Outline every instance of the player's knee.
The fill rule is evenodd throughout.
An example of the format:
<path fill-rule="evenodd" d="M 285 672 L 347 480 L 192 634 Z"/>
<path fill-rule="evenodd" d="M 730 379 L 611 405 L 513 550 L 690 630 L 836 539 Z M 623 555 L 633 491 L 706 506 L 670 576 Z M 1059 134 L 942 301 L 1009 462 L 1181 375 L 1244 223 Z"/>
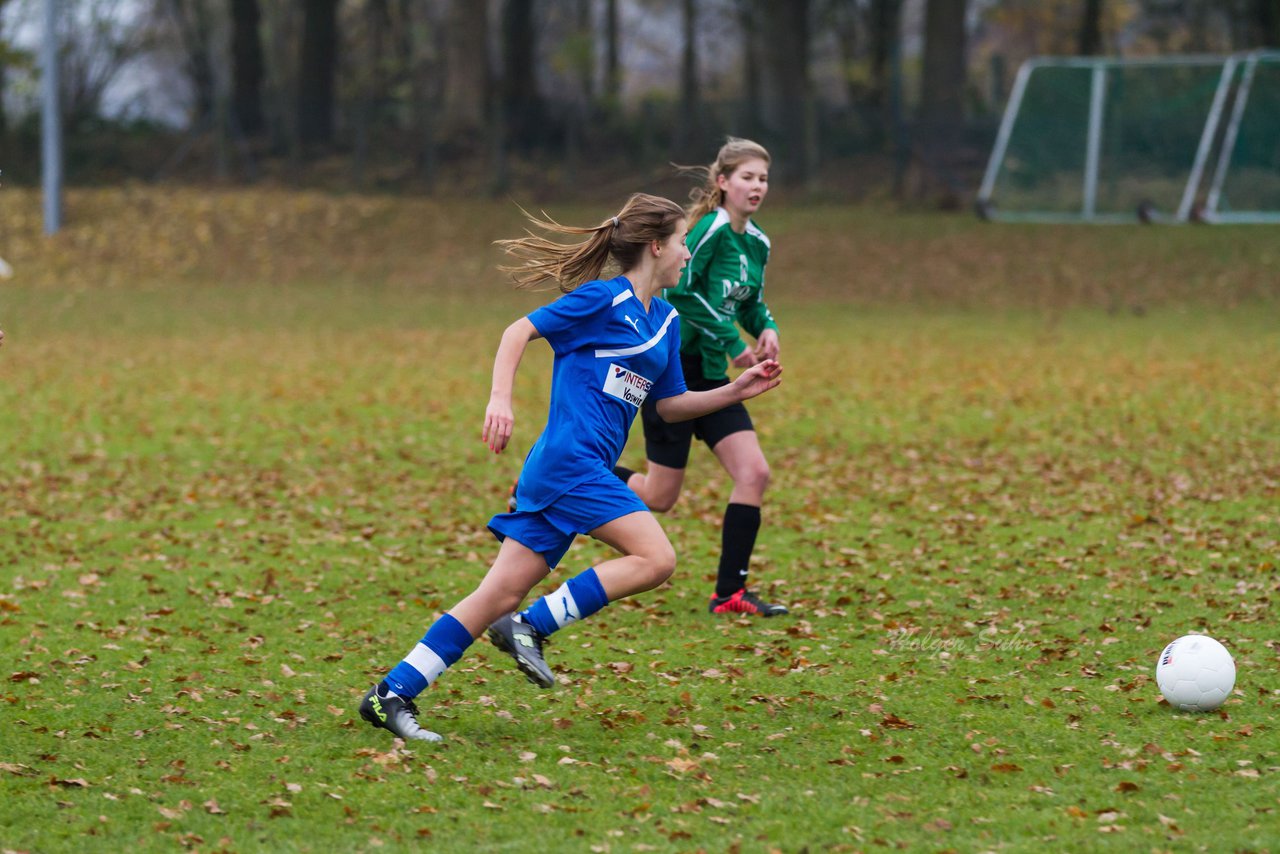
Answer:
<path fill-rule="evenodd" d="M 771 471 L 767 462 L 762 458 L 739 470 L 735 479 L 737 484 L 762 494 L 768 486 L 771 478 Z"/>
<path fill-rule="evenodd" d="M 515 611 L 523 601 L 525 594 L 505 587 L 501 585 L 483 582 L 476 592 L 483 596 L 484 600 L 499 614 L 505 614 Z"/>
<path fill-rule="evenodd" d="M 669 542 L 664 542 L 661 547 L 656 547 L 646 554 L 644 563 L 646 578 L 650 590 L 660 586 L 670 579 L 676 567 L 676 556 L 673 548 Z"/>
<path fill-rule="evenodd" d="M 649 496 L 646 503 L 650 510 L 655 513 L 664 513 L 669 511 L 676 505 L 681 491 L 677 489 L 663 492 Z"/>

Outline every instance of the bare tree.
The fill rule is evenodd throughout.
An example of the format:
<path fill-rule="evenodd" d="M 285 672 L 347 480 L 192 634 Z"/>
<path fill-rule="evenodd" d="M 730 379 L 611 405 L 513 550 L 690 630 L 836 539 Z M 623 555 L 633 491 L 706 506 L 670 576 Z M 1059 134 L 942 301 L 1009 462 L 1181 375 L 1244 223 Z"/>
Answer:
<path fill-rule="evenodd" d="M 299 57 L 297 103 L 297 128 L 299 141 L 304 145 L 329 143 L 332 139 L 334 129 L 335 75 L 338 58 L 337 13 L 338 0 L 303 0 L 303 31 Z"/>
<path fill-rule="evenodd" d="M 229 10 L 231 25 L 230 42 L 232 89 L 232 113 L 241 133 L 250 136 L 261 133 L 265 126 L 262 96 L 262 87 L 265 71 L 260 30 L 261 17 L 258 0 L 230 0 Z"/>
<path fill-rule="evenodd" d="M 926 8 L 924 54 L 920 101 L 920 121 L 929 128 L 926 132 L 948 134 L 960 125 L 963 118 L 963 95 L 966 78 L 966 24 L 965 20 L 967 0 L 928 0 Z"/>
<path fill-rule="evenodd" d="M 945 187 L 941 202 L 949 206 L 958 203 L 959 190 L 949 165 L 955 154 L 964 119 L 963 96 L 966 80 L 966 0 L 928 0 L 925 21 L 925 41 L 916 151 L 930 180 L 921 185 L 922 190 L 940 180 Z"/>
<path fill-rule="evenodd" d="M 158 0 L 161 19 L 171 23 L 181 49 L 183 68 L 192 87 L 193 99 L 193 117 L 199 125 L 209 122 L 214 114 L 217 95 L 217 82 L 215 74 L 215 33 L 214 14 L 209 0 Z"/>
<path fill-rule="evenodd" d="M 604 96 L 611 106 L 616 106 L 621 98 L 621 73 L 618 16 L 618 0 L 605 0 L 605 51 L 604 74 Z"/>
<path fill-rule="evenodd" d="M 700 124 L 699 101 L 699 75 L 697 46 L 698 24 L 698 9 L 697 0 L 681 0 L 683 42 L 680 81 L 680 113 L 675 122 L 674 146 L 676 158 L 684 158 L 690 155 L 691 140 L 697 137 Z"/>
<path fill-rule="evenodd" d="M 448 35 L 444 42 L 444 75 L 445 79 L 443 125 L 443 133 L 450 136 L 472 137 L 480 133 L 486 122 L 487 105 L 491 96 L 491 62 L 489 46 L 489 26 L 488 3 L 474 0 L 450 0 L 446 24 Z"/>
<path fill-rule="evenodd" d="M 535 49 L 537 38 L 536 0 L 504 0 L 502 23 L 502 66 L 501 103 L 507 139 L 526 149 L 540 141 L 543 116 L 543 105 L 538 86 Z"/>
<path fill-rule="evenodd" d="M 64 30 L 62 38 L 61 73 L 63 107 L 66 131 L 71 135 L 85 120 L 100 116 L 103 95 L 125 66 L 145 53 L 154 40 L 154 29 L 146 22 L 139 22 L 124 13 L 125 0 L 70 0 L 64 7 Z"/>
<path fill-rule="evenodd" d="M 1101 20 L 1103 0 L 1085 0 L 1084 4 L 1079 36 L 1079 46 L 1078 53 L 1083 56 L 1095 55 L 1102 52 Z"/>
<path fill-rule="evenodd" d="M 781 155 L 787 166 L 786 174 L 791 183 L 801 184 L 809 180 L 816 165 L 816 131 L 812 88 L 809 69 L 810 52 L 809 0 L 791 0 L 785 3 L 758 0 L 761 25 L 765 33 L 763 58 L 770 85 L 765 100 L 765 110 L 770 132 L 782 143 Z"/>

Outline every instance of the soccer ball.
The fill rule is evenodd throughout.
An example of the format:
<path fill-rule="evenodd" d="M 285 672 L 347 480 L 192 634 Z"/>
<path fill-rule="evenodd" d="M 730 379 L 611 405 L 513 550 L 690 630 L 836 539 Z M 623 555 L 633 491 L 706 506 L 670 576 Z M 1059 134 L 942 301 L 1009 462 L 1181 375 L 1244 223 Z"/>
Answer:
<path fill-rule="evenodd" d="M 1210 711 L 1219 707 L 1229 696 L 1234 684 L 1236 672 L 1232 656 L 1222 644 L 1210 637 L 1198 635 L 1186 635 L 1171 642 L 1161 653 L 1156 666 L 1156 680 L 1163 697 L 1173 706 L 1184 711 Z"/>

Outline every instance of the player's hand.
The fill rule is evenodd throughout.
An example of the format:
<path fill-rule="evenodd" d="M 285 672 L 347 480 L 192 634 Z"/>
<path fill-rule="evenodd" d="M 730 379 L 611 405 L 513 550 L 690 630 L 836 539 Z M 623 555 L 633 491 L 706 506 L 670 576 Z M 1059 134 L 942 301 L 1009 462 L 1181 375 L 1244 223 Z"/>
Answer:
<path fill-rule="evenodd" d="M 742 351 L 738 356 L 732 359 L 732 363 L 735 367 L 742 368 L 748 368 L 756 364 L 759 360 L 750 347 Z"/>
<path fill-rule="evenodd" d="M 760 361 L 771 359 L 775 360 L 778 358 L 780 346 L 777 331 L 769 327 L 763 331 L 757 340 L 757 344 L 754 351 L 757 360 Z"/>
<path fill-rule="evenodd" d="M 501 453 L 507 445 L 513 432 L 514 418 L 510 404 L 506 402 L 491 400 L 486 410 L 485 419 L 482 434 L 482 439 L 488 446 L 493 453 Z"/>
<path fill-rule="evenodd" d="M 775 360 L 765 360 L 751 367 L 738 376 L 734 381 L 734 385 L 742 396 L 741 400 L 746 400 L 764 393 L 778 386 L 781 381 L 782 366 Z"/>

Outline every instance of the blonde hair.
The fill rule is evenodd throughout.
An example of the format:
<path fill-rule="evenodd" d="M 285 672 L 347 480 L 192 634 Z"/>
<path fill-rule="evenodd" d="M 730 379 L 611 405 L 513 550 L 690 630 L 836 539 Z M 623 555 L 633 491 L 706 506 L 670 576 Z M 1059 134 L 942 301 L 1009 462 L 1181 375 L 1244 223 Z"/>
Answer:
<path fill-rule="evenodd" d="M 690 224 L 694 223 L 723 203 L 723 192 L 718 185 L 718 176 L 729 176 L 743 163 L 752 159 L 761 159 L 767 164 L 771 163 L 770 155 L 762 145 L 747 139 L 728 137 L 718 152 L 715 161 L 707 167 L 678 167 L 680 173 L 699 177 L 704 183 L 690 192 L 691 203 L 688 209 Z"/>
<path fill-rule="evenodd" d="M 617 214 L 592 227 L 564 226 L 549 217 L 539 218 L 525 211 L 525 215 L 532 224 L 545 231 L 559 234 L 590 235 L 586 241 L 576 244 L 563 244 L 538 235 L 526 229 L 527 237 L 495 241 L 507 254 L 523 260 L 519 265 L 503 265 L 498 269 L 511 274 L 518 287 L 532 288 L 546 281 L 554 282 L 561 292 L 568 293 L 581 283 L 599 278 L 607 262 L 612 258 L 625 271 L 637 265 L 646 246 L 653 241 L 664 241 L 673 234 L 679 222 L 686 219 L 686 213 L 676 202 L 660 197 L 639 193 L 631 196 Z"/>

